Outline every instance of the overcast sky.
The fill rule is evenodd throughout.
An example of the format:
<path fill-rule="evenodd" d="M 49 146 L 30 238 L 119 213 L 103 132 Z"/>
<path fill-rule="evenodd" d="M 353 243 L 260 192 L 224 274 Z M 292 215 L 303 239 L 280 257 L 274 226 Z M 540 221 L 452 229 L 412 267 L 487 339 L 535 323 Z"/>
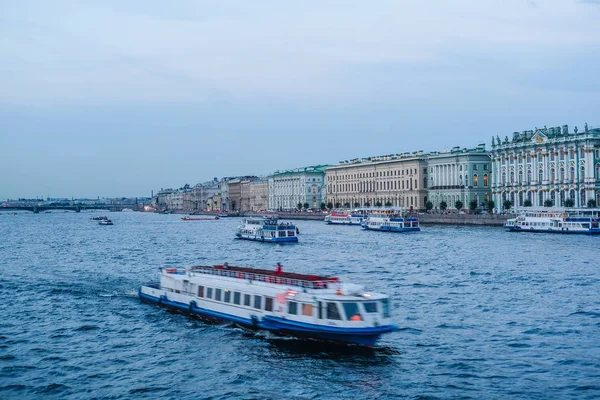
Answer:
<path fill-rule="evenodd" d="M 0 198 L 48 196 L 55 197 L 142 196 L 158 189 L 196 183 L 223 176 L 271 173 L 278 170 L 318 164 L 332 164 L 351 158 L 418 150 L 431 151 L 457 146 L 472 147 L 484 142 L 489 149 L 492 137 L 541 126 L 600 124 L 600 0 L 397 0 L 175 1 L 18 1 L 0 0 Z"/>

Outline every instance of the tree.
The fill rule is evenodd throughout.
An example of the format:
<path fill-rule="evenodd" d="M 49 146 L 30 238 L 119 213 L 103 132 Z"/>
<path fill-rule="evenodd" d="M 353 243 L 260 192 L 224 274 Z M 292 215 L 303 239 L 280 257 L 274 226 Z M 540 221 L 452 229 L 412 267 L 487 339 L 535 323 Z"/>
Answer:
<path fill-rule="evenodd" d="M 375 204 L 376 207 L 381 207 L 382 205 L 383 204 L 379 201 L 378 200 Z"/>
<path fill-rule="evenodd" d="M 335 204 L 335 208 L 340 208 L 341 207 L 341 203 L 337 202 Z"/>
<path fill-rule="evenodd" d="M 477 209 L 478 205 L 478 204 L 477 200 L 474 199 L 470 201 L 469 206 L 470 211 L 473 212 Z"/>
<path fill-rule="evenodd" d="M 544 202 L 544 207 L 552 207 L 553 205 L 553 201 L 550 199 L 546 199 Z"/>
<path fill-rule="evenodd" d="M 524 207 L 531 207 L 532 205 L 532 204 L 531 200 L 527 199 L 524 202 Z"/>
<path fill-rule="evenodd" d="M 303 205 L 303 206 L 306 211 L 309 207 L 309 203 L 307 202 L 306 201 Z"/>
<path fill-rule="evenodd" d="M 447 208 L 447 203 L 445 201 L 441 201 L 443 202 L 440 202 L 439 206 L 440 210 L 445 211 Z"/>
<path fill-rule="evenodd" d="M 425 205 L 427 211 L 431 211 L 429 210 L 433 209 L 433 203 L 431 201 L 427 201 Z"/>
<path fill-rule="evenodd" d="M 573 207 L 575 205 L 575 201 L 573 199 L 569 198 L 567 199 L 566 199 L 564 203 L 565 207 Z"/>
<path fill-rule="evenodd" d="M 495 202 L 493 200 L 489 200 L 487 203 L 487 207 L 488 211 L 492 212 L 495 207 Z"/>
<path fill-rule="evenodd" d="M 391 207 L 392 205 L 393 204 L 389 201 L 388 200 L 385 204 L 386 207 Z"/>
<path fill-rule="evenodd" d="M 511 206 L 512 206 L 512 202 L 510 200 L 506 200 L 503 202 L 503 206 L 505 210 L 510 210 Z"/>
<path fill-rule="evenodd" d="M 297 205 L 297 209 L 301 210 L 303 206 L 303 205 L 300 201 Z"/>
<path fill-rule="evenodd" d="M 462 201 L 458 200 L 455 203 L 455 208 L 458 210 L 462 209 L 464 204 L 463 203 Z"/>
<path fill-rule="evenodd" d="M 330 209 L 334 208 L 333 207 L 333 206 L 332 202 L 328 202 L 327 204 L 327 208 Z"/>
<path fill-rule="evenodd" d="M 320 209 L 323 210 L 327 209 L 326 208 L 326 205 L 323 201 L 320 205 Z"/>
<path fill-rule="evenodd" d="M 595 208 L 597 205 L 596 201 L 593 199 L 591 199 L 587 201 L 587 207 L 590 208 Z"/>
<path fill-rule="evenodd" d="M 353 204 L 355 208 L 356 208 L 360 207 L 360 203 L 358 202 L 354 202 L 354 204 Z"/>

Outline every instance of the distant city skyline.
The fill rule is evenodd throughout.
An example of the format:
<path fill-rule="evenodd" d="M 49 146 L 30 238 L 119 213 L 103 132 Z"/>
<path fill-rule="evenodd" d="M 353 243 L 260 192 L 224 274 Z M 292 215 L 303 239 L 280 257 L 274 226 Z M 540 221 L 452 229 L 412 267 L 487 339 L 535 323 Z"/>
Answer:
<path fill-rule="evenodd" d="M 492 136 L 510 137 L 512 132 L 568 124 L 569 128 L 600 125 L 600 78 L 597 71 L 600 58 L 600 0 L 509 0 L 501 2 L 480 0 L 414 2 L 380 1 L 258 2 L 224 1 L 218 3 L 182 0 L 174 5 L 157 1 L 103 2 L 60 0 L 53 2 L 29 1 L 0 3 L 0 166 L 0 199 L 24 197 L 124 197 L 149 196 L 152 191 L 236 175 L 266 175 L 281 170 L 321 164 L 337 164 L 340 160 L 422 150 L 426 152 L 485 143 L 489 150 Z"/>

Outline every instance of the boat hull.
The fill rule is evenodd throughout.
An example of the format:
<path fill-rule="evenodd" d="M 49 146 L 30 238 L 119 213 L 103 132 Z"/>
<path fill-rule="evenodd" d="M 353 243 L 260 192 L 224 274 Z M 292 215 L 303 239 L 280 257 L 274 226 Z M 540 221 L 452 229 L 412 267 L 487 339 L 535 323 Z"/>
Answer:
<path fill-rule="evenodd" d="M 249 234 L 240 234 L 236 234 L 236 238 L 246 240 L 256 241 L 268 243 L 293 243 L 298 242 L 298 238 L 294 236 L 292 237 L 279 237 L 281 238 L 273 237 L 267 237 Z"/>
<path fill-rule="evenodd" d="M 374 346 L 382 334 L 397 330 L 396 326 L 388 325 L 366 328 L 345 328 L 303 323 L 272 316 L 264 316 L 261 321 L 257 317 L 245 318 L 198 307 L 193 300 L 188 304 L 169 300 L 166 295 L 154 296 L 144 293 L 140 288 L 139 295 L 140 301 L 208 321 L 213 322 L 230 322 L 245 328 L 255 330 L 265 330 L 281 335 L 312 339 L 330 342 L 368 346 Z"/>
<path fill-rule="evenodd" d="M 405 228 L 397 227 L 383 226 L 379 226 L 375 227 L 367 225 L 362 225 L 362 229 L 367 230 L 379 231 L 388 232 L 399 232 L 397 233 L 406 232 L 416 232 L 420 231 L 420 227 Z"/>
<path fill-rule="evenodd" d="M 537 229 L 533 227 L 527 227 L 525 228 L 517 226 L 510 226 L 505 228 L 507 232 L 518 232 L 541 233 L 569 234 L 576 234 L 591 235 L 600 234 L 600 229 L 575 229 L 559 228 Z"/>

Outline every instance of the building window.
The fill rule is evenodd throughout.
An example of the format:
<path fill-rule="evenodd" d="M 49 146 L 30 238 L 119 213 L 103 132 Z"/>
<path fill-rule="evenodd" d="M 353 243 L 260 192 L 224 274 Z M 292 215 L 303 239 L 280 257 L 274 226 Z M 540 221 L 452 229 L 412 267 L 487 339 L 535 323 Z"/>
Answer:
<path fill-rule="evenodd" d="M 478 176 L 479 175 L 475 174 L 473 176 L 473 186 L 476 187 L 478 186 Z"/>
<path fill-rule="evenodd" d="M 488 164 L 484 164 L 483 166 L 483 170 L 486 171 L 488 170 Z"/>
<path fill-rule="evenodd" d="M 486 188 L 488 185 L 488 175 L 486 174 L 484 174 L 483 179 L 483 184 Z"/>
<path fill-rule="evenodd" d="M 478 169 L 478 165 L 477 164 L 473 164 L 473 168 L 471 168 L 475 171 L 479 170 Z"/>

